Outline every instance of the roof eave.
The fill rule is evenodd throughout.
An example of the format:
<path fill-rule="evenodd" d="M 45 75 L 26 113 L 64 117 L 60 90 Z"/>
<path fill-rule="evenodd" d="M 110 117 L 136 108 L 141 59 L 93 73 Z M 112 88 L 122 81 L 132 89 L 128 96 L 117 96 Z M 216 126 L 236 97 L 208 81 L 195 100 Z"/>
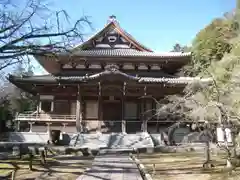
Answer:
<path fill-rule="evenodd" d="M 17 87 L 25 91 L 26 92 L 27 92 L 35 96 L 36 94 L 37 96 L 37 92 L 33 90 L 31 89 L 33 88 L 27 88 L 27 86 L 22 85 L 20 82 L 16 81 L 12 75 L 8 75 L 10 76 L 6 77 L 7 80 Z M 29 84 L 31 84 L 30 82 Z"/>
<path fill-rule="evenodd" d="M 47 54 L 35 55 L 34 56 L 35 60 L 49 73 L 54 73 L 59 72 L 60 68 L 60 63 L 59 65 L 58 60 L 59 62 L 58 57 L 60 55 L 56 54 L 56 55 L 45 53 Z M 50 61 L 51 63 L 50 67 L 49 65 L 48 67 Z"/>
<path fill-rule="evenodd" d="M 132 55 L 134 56 L 129 55 L 119 56 L 101 55 L 92 55 L 88 54 L 90 55 L 84 54 L 86 55 L 76 54 L 78 55 L 73 55 L 70 57 L 75 57 L 84 58 L 82 59 L 87 58 L 92 58 L 90 57 L 95 58 L 128 58 L 135 59 L 137 58 L 158 59 L 164 60 L 169 59 L 185 59 L 186 61 L 190 61 L 191 59 L 191 55 L 175 56 L 136 56 Z M 69 55 L 59 54 L 58 57 L 67 58 L 69 58 Z"/>

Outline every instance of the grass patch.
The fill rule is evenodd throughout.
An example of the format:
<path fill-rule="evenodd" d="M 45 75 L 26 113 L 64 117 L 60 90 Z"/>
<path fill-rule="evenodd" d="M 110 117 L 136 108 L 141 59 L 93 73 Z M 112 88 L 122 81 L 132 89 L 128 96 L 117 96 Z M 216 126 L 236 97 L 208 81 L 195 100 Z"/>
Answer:
<path fill-rule="evenodd" d="M 190 152 L 188 153 L 167 153 L 145 154 L 140 154 L 138 158 L 143 163 L 147 170 L 152 176 L 154 180 L 193 180 L 191 179 L 200 180 L 225 180 L 227 179 L 231 180 L 240 179 L 240 168 L 236 168 L 236 171 L 229 175 L 229 170 L 224 168 L 226 160 L 224 156 L 220 156 L 212 155 L 211 159 L 215 167 L 209 170 L 203 169 L 202 166 L 205 160 L 204 153 L 198 153 Z"/>
<path fill-rule="evenodd" d="M 84 172 L 86 168 L 91 167 L 92 163 L 92 161 L 94 157 L 88 157 L 69 155 L 62 155 L 58 156 L 54 156 L 46 158 L 46 164 L 42 166 L 39 156 L 35 156 L 33 162 L 33 167 L 34 171 L 30 171 L 29 168 L 29 157 L 25 156 L 21 159 L 5 160 L 1 161 L 0 166 L 0 174 L 6 175 L 10 172 L 14 170 L 14 166 L 16 165 L 19 169 L 17 170 L 15 179 L 22 180 L 29 178 L 35 179 L 36 178 L 41 177 L 41 179 L 48 179 L 55 180 L 60 179 L 64 180 L 71 179 L 75 179 L 79 176 Z"/>
<path fill-rule="evenodd" d="M 0 177 L 4 177 L 9 175 L 14 169 L 14 167 L 10 164 L 6 163 L 2 163 L 1 161 L 0 166 Z"/>
<path fill-rule="evenodd" d="M 9 175 L 12 171 L 13 170 L 10 170 L 0 169 L 0 177 L 5 177 Z"/>

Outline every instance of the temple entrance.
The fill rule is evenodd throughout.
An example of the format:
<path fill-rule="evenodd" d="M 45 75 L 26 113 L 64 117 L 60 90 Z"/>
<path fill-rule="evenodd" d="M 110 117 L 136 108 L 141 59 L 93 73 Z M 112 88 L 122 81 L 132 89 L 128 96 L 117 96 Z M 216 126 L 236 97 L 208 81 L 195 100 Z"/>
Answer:
<path fill-rule="evenodd" d="M 122 106 L 121 101 L 104 101 L 103 104 L 103 118 L 104 126 L 109 130 L 106 132 L 120 132 L 122 131 L 121 127 L 122 111 Z"/>

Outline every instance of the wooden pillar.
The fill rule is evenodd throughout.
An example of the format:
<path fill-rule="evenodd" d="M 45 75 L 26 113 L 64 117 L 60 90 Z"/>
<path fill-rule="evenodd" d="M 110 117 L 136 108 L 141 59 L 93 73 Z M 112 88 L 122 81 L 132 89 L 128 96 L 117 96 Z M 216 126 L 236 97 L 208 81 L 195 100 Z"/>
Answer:
<path fill-rule="evenodd" d="M 50 125 L 53 123 L 46 123 L 47 125 L 47 133 L 51 134 L 50 133 Z"/>
<path fill-rule="evenodd" d="M 147 132 L 147 123 L 146 108 L 146 101 L 147 89 L 145 85 L 144 89 L 144 93 L 143 104 L 143 113 L 142 126 L 142 130 L 143 132 Z"/>
<path fill-rule="evenodd" d="M 51 112 L 55 111 L 54 110 L 54 100 L 55 99 L 51 100 Z"/>
<path fill-rule="evenodd" d="M 126 133 L 126 120 L 124 119 L 125 117 L 125 100 L 126 96 L 125 98 L 126 92 L 126 83 L 125 81 L 123 86 L 122 101 L 122 121 L 121 125 L 122 129 L 122 133 Z"/>
<path fill-rule="evenodd" d="M 66 125 L 67 127 L 68 123 L 62 123 L 63 126 L 62 131 L 63 133 L 67 133 L 65 131 L 66 129 Z"/>
<path fill-rule="evenodd" d="M 98 85 L 99 92 L 98 95 L 98 125 L 97 130 L 100 134 L 101 133 L 102 119 L 103 121 L 102 116 L 102 95 L 101 82 L 99 82 Z"/>
<path fill-rule="evenodd" d="M 39 110 L 39 114 L 42 110 L 42 103 L 40 99 L 39 102 L 38 106 Z"/>
<path fill-rule="evenodd" d="M 37 98 L 37 114 L 39 114 L 41 110 L 40 97 L 38 93 Z"/>
<path fill-rule="evenodd" d="M 19 133 L 21 125 L 19 119 L 17 122 L 17 130 Z"/>
<path fill-rule="evenodd" d="M 78 133 L 81 133 L 82 131 L 82 96 L 80 90 L 80 85 L 78 85 L 77 97 L 76 108 L 76 128 Z"/>

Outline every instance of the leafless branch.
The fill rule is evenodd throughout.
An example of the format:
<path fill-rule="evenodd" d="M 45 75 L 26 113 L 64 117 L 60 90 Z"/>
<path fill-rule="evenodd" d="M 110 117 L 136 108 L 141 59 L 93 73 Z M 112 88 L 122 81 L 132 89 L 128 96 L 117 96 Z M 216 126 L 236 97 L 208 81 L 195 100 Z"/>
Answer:
<path fill-rule="evenodd" d="M 70 18 L 65 10 L 60 10 L 62 11 L 53 12 L 47 8 L 46 2 L 39 0 L 25 0 L 25 6 L 21 8 L 20 4 L 14 4 L 10 1 L 0 1 L 0 23 L 0 71 L 12 65 L 22 62 L 23 57 L 41 52 L 42 54 L 50 52 L 52 53 L 57 52 L 68 51 L 73 44 L 76 40 L 82 41 L 84 35 L 83 30 L 84 26 L 91 27 L 91 24 L 86 16 L 82 16 L 82 17 L 75 21 L 75 23 L 71 23 Z M 66 19 L 67 24 L 62 23 Z M 47 12 L 46 16 L 43 12 Z M 15 61 L 11 59 L 19 59 Z"/>

